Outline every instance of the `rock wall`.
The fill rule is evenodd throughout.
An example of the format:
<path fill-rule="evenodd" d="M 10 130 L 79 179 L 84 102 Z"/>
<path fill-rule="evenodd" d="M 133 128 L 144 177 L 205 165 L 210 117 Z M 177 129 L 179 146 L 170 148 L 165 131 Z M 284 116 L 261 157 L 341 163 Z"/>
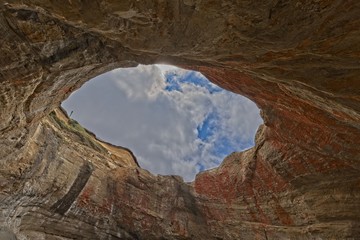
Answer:
<path fill-rule="evenodd" d="M 360 2 L 343 0 L 206 1 L 198 0 L 161 1 L 64 0 L 8 0 L 0 3 L 0 204 L 0 237 L 10 239 L 355 239 L 360 237 L 360 79 Z M 264 125 L 258 130 L 255 148 L 228 156 L 219 168 L 200 173 L 193 183 L 184 183 L 181 178 L 174 176 L 155 176 L 138 167 L 136 160 L 130 151 L 100 141 L 68 117 L 58 108 L 62 100 L 92 77 L 115 68 L 135 66 L 139 64 L 167 63 L 200 71 L 212 81 L 222 87 L 251 98 L 261 109 Z"/>

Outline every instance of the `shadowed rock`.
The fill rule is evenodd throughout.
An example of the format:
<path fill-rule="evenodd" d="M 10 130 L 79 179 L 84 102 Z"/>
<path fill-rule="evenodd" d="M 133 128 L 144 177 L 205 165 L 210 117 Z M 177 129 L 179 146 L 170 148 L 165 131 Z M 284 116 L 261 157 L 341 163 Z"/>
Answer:
<path fill-rule="evenodd" d="M 77 1 L 9 0 L 0 4 L 0 226 L 6 226 L 0 234 L 19 239 L 317 239 L 356 239 L 360 234 L 360 149 L 360 83 L 359 79 L 360 35 L 360 2 L 340 0 L 320 1 L 196 1 L 129 1 Z M 89 79 L 115 68 L 156 63 L 166 63 L 199 71 L 217 85 L 252 99 L 261 108 L 264 125 L 258 129 L 255 148 L 228 156 L 219 168 L 200 173 L 192 184 L 184 183 L 180 178 L 171 176 L 155 176 L 140 168 L 129 150 L 102 142 L 70 120 L 58 108 L 63 100 Z"/>

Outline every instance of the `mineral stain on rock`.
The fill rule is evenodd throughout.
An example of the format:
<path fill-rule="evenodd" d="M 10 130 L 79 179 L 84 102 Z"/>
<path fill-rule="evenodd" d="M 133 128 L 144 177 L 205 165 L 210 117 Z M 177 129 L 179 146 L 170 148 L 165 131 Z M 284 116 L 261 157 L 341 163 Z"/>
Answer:
<path fill-rule="evenodd" d="M 69 190 L 64 196 L 64 197 L 58 200 L 51 208 L 54 212 L 58 213 L 63 215 L 71 206 L 85 186 L 89 179 L 91 175 L 93 170 L 91 164 L 92 163 L 84 163 L 82 167 L 81 165 L 80 171 L 77 176 L 75 180 L 71 186 Z"/>
<path fill-rule="evenodd" d="M 340 0 L 320 1 L 129 1 L 74 1 L 9 0 L 0 4 L 0 137 L 0 237 L 24 239 L 356 239 L 360 234 L 360 149 L 360 83 L 359 79 L 360 35 L 360 2 Z M 259 129 L 255 148 L 227 157 L 219 168 L 203 172 L 190 185 L 173 176 L 155 176 L 138 167 L 130 151 L 100 141 L 90 134 L 83 134 L 68 127 L 69 119 L 58 110 L 62 100 L 88 80 L 114 68 L 166 62 L 181 67 L 199 71 L 215 84 L 252 99 L 261 108 L 264 125 Z M 53 110 L 64 125 L 58 124 L 50 114 Z"/>

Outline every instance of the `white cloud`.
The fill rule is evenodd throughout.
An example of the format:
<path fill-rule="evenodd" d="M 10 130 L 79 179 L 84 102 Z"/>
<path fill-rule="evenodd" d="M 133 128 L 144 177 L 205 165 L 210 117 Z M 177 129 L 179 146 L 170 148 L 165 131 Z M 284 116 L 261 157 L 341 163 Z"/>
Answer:
<path fill-rule="evenodd" d="M 153 65 L 148 67 L 142 66 L 136 68 L 116 69 L 112 71 L 107 73 L 103 77 L 109 78 L 115 83 L 119 90 L 125 93 L 127 97 L 131 100 L 139 100 L 144 99 L 151 100 L 165 87 L 165 83 L 161 77 L 162 73 L 158 67 Z M 119 81 L 120 78 L 124 81 Z"/>
<path fill-rule="evenodd" d="M 131 149 L 137 157 L 142 167 L 158 174 L 174 174 L 183 176 L 186 181 L 192 180 L 200 168 L 213 168 L 222 160 L 216 149 L 232 146 L 231 149 L 241 150 L 253 141 L 256 129 L 261 122 L 259 111 L 251 101 L 241 96 L 224 91 L 217 90 L 211 94 L 206 87 L 186 81 L 181 83 L 181 91 L 165 91 L 167 84 L 164 78 L 164 71 L 177 72 L 176 78 L 184 76 L 186 71 L 171 67 L 157 66 L 139 66 L 138 68 L 118 69 L 100 76 L 84 85 L 81 89 L 74 93 L 62 105 L 69 111 L 74 110 L 73 117 L 86 127 L 96 133 L 100 138 Z M 217 117 L 208 122 L 214 123 L 216 130 L 204 140 L 198 138 L 197 126 L 202 126 L 205 119 L 212 114 Z M 209 88 L 217 88 L 212 83 Z M 202 78 L 201 74 L 195 75 Z"/>

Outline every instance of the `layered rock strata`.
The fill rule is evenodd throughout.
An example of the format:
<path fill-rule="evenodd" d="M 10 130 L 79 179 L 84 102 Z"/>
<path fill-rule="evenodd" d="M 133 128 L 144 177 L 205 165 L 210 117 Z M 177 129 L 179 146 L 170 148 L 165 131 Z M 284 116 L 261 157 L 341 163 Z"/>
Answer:
<path fill-rule="evenodd" d="M 66 1 L 8 0 L 0 3 L 0 208 L 0 237 L 7 239 L 357 239 L 360 235 L 360 69 L 360 2 L 345 0 L 208 1 L 194 0 L 164 1 L 160 0 L 134 1 L 95 0 L 91 1 L 70 0 Z M 140 168 L 130 151 L 102 142 L 69 118 L 58 108 L 62 100 L 89 79 L 114 68 L 135 66 L 139 64 L 167 63 L 200 71 L 212 81 L 222 87 L 252 99 L 261 108 L 264 125 L 258 130 L 255 147 L 242 153 L 234 153 L 227 157 L 219 168 L 200 173 L 192 183 L 184 183 L 181 178 L 174 176 L 155 176 Z"/>

